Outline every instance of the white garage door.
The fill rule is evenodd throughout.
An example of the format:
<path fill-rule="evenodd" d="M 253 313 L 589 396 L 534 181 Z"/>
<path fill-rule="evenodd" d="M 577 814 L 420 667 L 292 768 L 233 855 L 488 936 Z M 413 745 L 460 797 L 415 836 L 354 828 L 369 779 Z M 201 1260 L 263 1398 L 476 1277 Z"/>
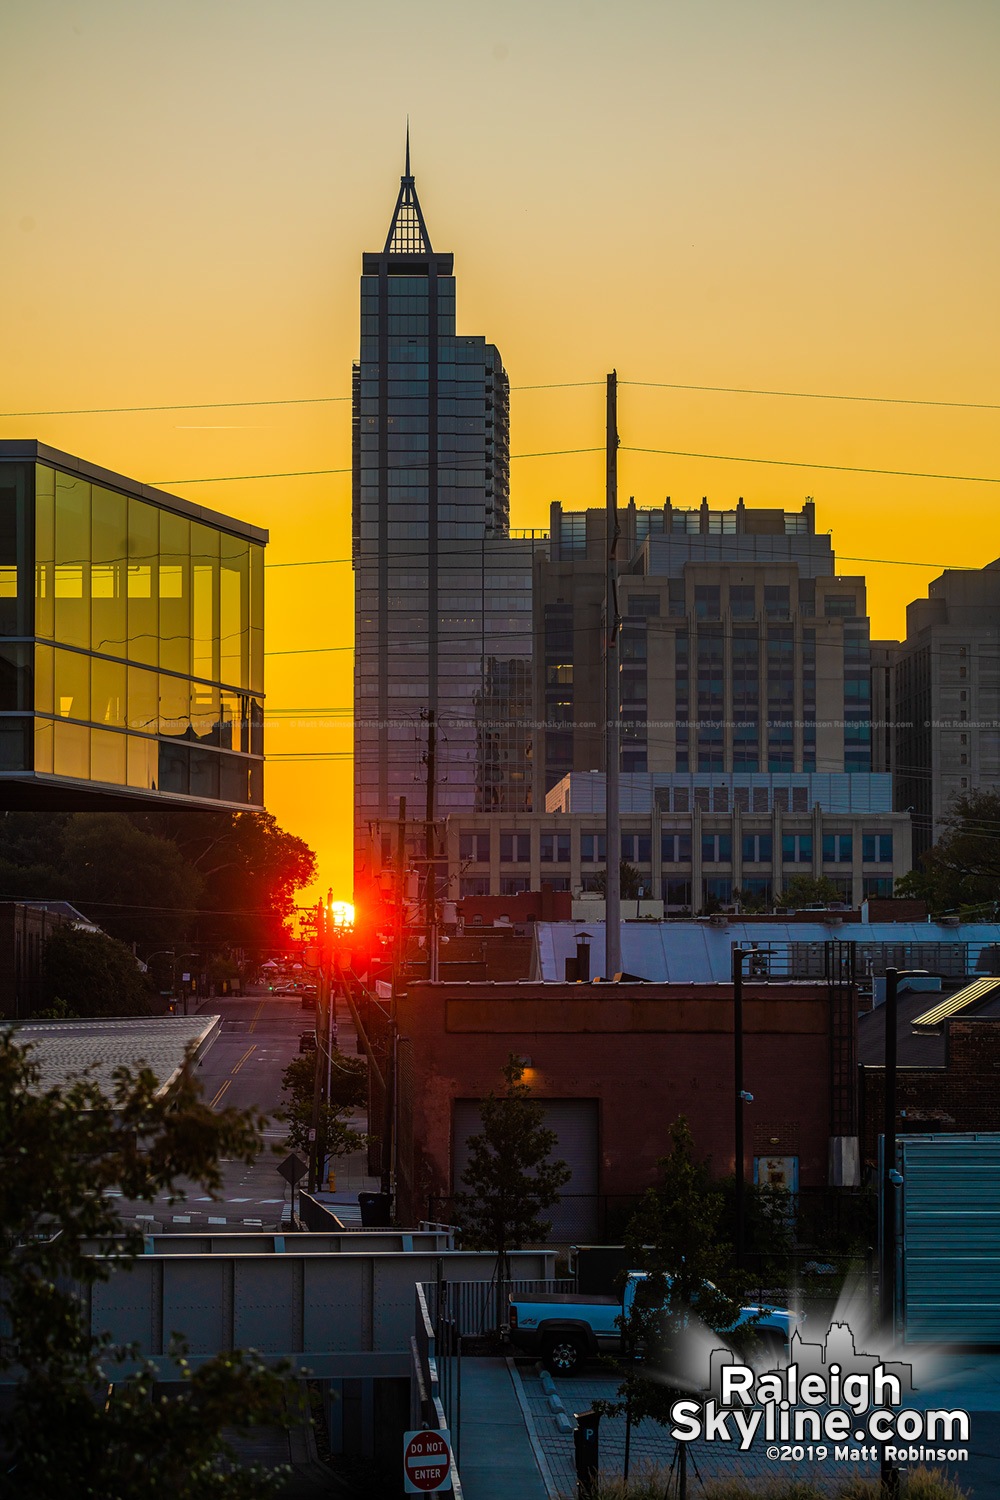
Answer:
<path fill-rule="evenodd" d="M 571 1171 L 571 1179 L 561 1191 L 561 1201 L 544 1214 L 553 1223 L 549 1239 L 556 1244 L 592 1242 L 598 1231 L 598 1101 L 593 1099 L 537 1101 L 544 1105 L 546 1127 L 557 1134 L 551 1160 L 565 1160 Z M 479 1101 L 456 1099 L 454 1109 L 453 1190 L 461 1190 L 461 1179 L 468 1160 L 467 1139 L 482 1130 Z"/>

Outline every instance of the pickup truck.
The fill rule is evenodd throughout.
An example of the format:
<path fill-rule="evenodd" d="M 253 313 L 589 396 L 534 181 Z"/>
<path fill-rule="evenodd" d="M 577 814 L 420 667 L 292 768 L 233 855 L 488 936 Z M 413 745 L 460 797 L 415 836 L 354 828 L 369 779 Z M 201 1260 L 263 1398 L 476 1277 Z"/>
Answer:
<path fill-rule="evenodd" d="M 552 1374 L 567 1376 L 577 1372 L 585 1359 L 601 1353 L 620 1353 L 622 1348 L 621 1324 L 630 1312 L 640 1283 L 647 1278 L 643 1271 L 629 1271 L 621 1300 L 608 1296 L 565 1293 L 543 1293 L 523 1298 L 509 1297 L 510 1338 L 515 1345 L 526 1352 L 538 1355 Z M 801 1314 L 768 1305 L 746 1305 L 729 1332 L 752 1323 L 764 1342 L 777 1352 L 785 1346 L 793 1329 L 803 1321 Z"/>

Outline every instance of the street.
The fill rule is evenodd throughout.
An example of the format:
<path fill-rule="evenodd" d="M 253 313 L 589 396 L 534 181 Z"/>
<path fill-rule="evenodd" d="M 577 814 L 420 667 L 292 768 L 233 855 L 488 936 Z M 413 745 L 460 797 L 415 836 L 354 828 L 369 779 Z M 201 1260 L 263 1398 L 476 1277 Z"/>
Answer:
<path fill-rule="evenodd" d="M 213 1200 L 197 1185 L 189 1186 L 187 1199 L 171 1204 L 165 1196 L 151 1203 L 121 1201 L 122 1218 L 139 1220 L 151 1232 L 277 1232 L 290 1215 L 291 1189 L 276 1170 L 286 1155 L 284 1126 L 272 1117 L 281 1106 L 281 1077 L 289 1061 L 298 1054 L 300 1032 L 314 1026 L 315 1010 L 303 1010 L 299 996 L 273 996 L 261 985 L 246 997 L 215 998 L 199 1003 L 198 1014 L 222 1016 L 220 1035 L 196 1068 L 205 1100 L 216 1112 L 228 1107 L 259 1110 L 272 1120 L 264 1132 L 265 1148 L 251 1167 L 235 1160 L 221 1162 L 223 1182 L 220 1199 Z M 338 1163 L 338 1178 L 348 1185 L 363 1172 L 363 1153 Z M 353 1028 L 346 1035 L 341 1019 L 341 1044 L 354 1048 Z M 365 1122 L 359 1118 L 358 1127 L 363 1130 Z"/>

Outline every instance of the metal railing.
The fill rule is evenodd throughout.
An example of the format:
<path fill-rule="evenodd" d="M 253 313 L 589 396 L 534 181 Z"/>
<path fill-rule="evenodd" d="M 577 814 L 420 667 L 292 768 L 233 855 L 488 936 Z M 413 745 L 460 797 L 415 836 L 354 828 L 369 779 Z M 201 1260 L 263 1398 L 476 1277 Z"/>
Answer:
<path fill-rule="evenodd" d="M 436 1323 L 441 1312 L 440 1287 L 444 1287 L 446 1319 L 456 1338 L 475 1336 L 495 1330 L 497 1289 L 495 1280 L 479 1282 L 421 1283 L 430 1317 Z M 505 1306 L 507 1294 L 519 1297 L 540 1293 L 573 1293 L 576 1288 L 575 1279 L 507 1279 L 502 1290 L 502 1301 Z"/>
<path fill-rule="evenodd" d="M 453 1338 L 445 1318 L 432 1316 L 426 1294 L 428 1286 L 439 1284 L 417 1283 L 415 1289 L 415 1332 L 411 1339 L 413 1398 L 411 1402 L 411 1422 L 435 1431 L 449 1431 L 452 1443 L 451 1484 L 454 1500 L 464 1500 L 459 1471 L 461 1451 L 461 1346 L 459 1338 Z M 435 1302 L 447 1308 L 447 1292 L 443 1297 L 435 1296 Z"/>

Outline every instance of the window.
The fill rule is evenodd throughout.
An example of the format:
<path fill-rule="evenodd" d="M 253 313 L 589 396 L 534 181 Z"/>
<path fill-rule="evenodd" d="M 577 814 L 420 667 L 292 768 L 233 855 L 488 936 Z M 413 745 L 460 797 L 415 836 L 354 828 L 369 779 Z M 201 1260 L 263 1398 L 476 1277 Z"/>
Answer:
<path fill-rule="evenodd" d="M 824 611 L 826 617 L 855 617 L 857 613 L 855 595 L 847 595 L 827 594 L 824 600 Z"/>
<path fill-rule="evenodd" d="M 743 880 L 741 892 L 744 899 L 770 901 L 772 897 L 772 884 L 769 879 L 760 877 L 750 877 Z"/>
<path fill-rule="evenodd" d="M 623 833 L 621 837 L 621 858 L 627 861 L 635 863 L 649 863 L 651 858 L 651 836 L 647 834 Z"/>
<path fill-rule="evenodd" d="M 771 619 L 788 619 L 790 611 L 790 587 L 786 585 L 765 585 L 764 592 L 764 606 L 765 616 Z"/>
<path fill-rule="evenodd" d="M 782 863 L 812 863 L 812 834 L 783 834 L 782 839 Z"/>
<path fill-rule="evenodd" d="M 718 619 L 721 613 L 719 585 L 694 585 L 695 614 L 697 618 Z"/>
<path fill-rule="evenodd" d="M 459 855 L 461 862 L 472 861 L 483 863 L 488 863 L 490 858 L 490 832 L 478 833 L 460 833 L 459 840 Z"/>
<path fill-rule="evenodd" d="M 522 875 L 501 876 L 501 895 L 511 896 L 520 894 L 530 889 L 530 877 Z"/>
<path fill-rule="evenodd" d="M 466 897 L 485 896 L 490 894 L 489 889 L 489 876 L 465 876 L 460 879 L 460 897 Z"/>
<path fill-rule="evenodd" d="M 668 863 L 676 863 L 689 864 L 691 860 L 692 848 L 691 837 L 689 833 L 664 832 L 661 836 L 661 861 Z"/>
<path fill-rule="evenodd" d="M 732 857 L 732 836 L 728 832 L 719 834 L 702 834 L 702 862 L 707 863 L 729 862 Z"/>
<path fill-rule="evenodd" d="M 679 579 L 670 579 L 668 585 L 668 612 L 671 617 L 684 616 L 686 612 L 685 601 L 685 587 L 683 578 Z"/>
<path fill-rule="evenodd" d="M 889 833 L 877 833 L 867 832 L 862 834 L 862 858 L 864 863 L 891 863 L 893 856 L 893 835 Z"/>
<path fill-rule="evenodd" d="M 747 585 L 730 585 L 729 591 L 730 613 L 734 619 L 753 619 L 755 614 L 755 588 L 753 584 Z"/>
<path fill-rule="evenodd" d="M 824 862 L 841 863 L 851 862 L 853 856 L 853 844 L 852 835 L 848 833 L 824 833 L 822 840 L 822 856 Z"/>
<path fill-rule="evenodd" d="M 772 858 L 772 837 L 771 833 L 757 834 L 751 833 L 742 835 L 742 859 L 746 862 L 769 862 Z"/>
<path fill-rule="evenodd" d="M 660 602 L 658 594 L 630 594 L 626 600 L 627 615 L 645 617 L 658 616 Z"/>
<path fill-rule="evenodd" d="M 893 893 L 893 881 L 891 877 L 863 877 L 862 886 L 864 897 L 891 897 Z"/>
<path fill-rule="evenodd" d="M 530 861 L 530 832 L 500 832 L 500 857 L 501 863 L 526 863 Z"/>
<path fill-rule="evenodd" d="M 566 863 L 570 862 L 570 832 L 542 832 L 540 836 L 540 860 L 544 863 L 550 863 L 555 862 Z"/>
<path fill-rule="evenodd" d="M 710 877 L 704 881 L 705 903 L 713 902 L 726 904 L 732 901 L 732 882 L 731 878 Z"/>
<path fill-rule="evenodd" d="M 552 891 L 567 892 L 571 889 L 569 877 L 559 877 L 545 875 L 541 882 L 543 887 L 549 887 Z"/>
<path fill-rule="evenodd" d="M 606 837 L 604 833 L 586 832 L 580 834 L 581 863 L 604 863 L 606 859 Z"/>
<path fill-rule="evenodd" d="M 679 879 L 671 877 L 663 879 L 662 886 L 662 896 L 665 906 L 674 908 L 678 907 L 691 908 L 691 881 L 687 879 Z"/>

